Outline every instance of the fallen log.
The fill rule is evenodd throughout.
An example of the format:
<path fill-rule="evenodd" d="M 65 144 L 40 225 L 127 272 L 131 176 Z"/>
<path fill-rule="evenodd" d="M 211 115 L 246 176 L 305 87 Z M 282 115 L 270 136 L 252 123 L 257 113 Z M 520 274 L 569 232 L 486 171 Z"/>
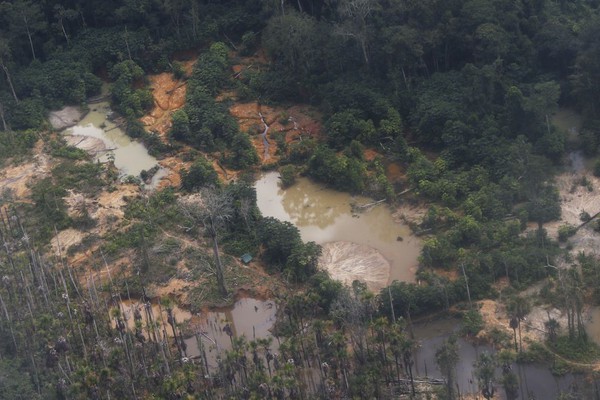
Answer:
<path fill-rule="evenodd" d="M 386 201 L 386 199 L 381 199 L 383 200 L 380 200 L 373 202 L 361 205 L 355 205 L 356 208 L 360 208 L 362 209 L 370 207 L 377 205 Z"/>
<path fill-rule="evenodd" d="M 578 230 L 589 223 L 600 215 L 600 212 L 598 212 L 589 218 L 589 219 L 578 226 L 577 226 L 575 230 L 577 231 Z"/>

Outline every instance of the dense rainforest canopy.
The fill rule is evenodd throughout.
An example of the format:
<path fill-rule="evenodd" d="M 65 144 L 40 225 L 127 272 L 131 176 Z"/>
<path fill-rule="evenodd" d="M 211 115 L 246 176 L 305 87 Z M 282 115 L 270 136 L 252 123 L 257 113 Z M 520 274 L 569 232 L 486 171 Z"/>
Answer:
<path fill-rule="evenodd" d="M 287 353 L 291 359 L 318 362 L 311 354 L 327 357 L 334 388 L 314 398 L 385 398 L 378 377 L 392 378 L 410 370 L 410 345 L 400 319 L 448 308 L 451 304 L 494 295 L 496 279 L 505 278 L 516 291 L 557 272 L 551 264 L 561 250 L 544 232 L 543 224 L 561 217 L 560 197 L 552 179 L 567 150 L 581 149 L 587 157 L 597 158 L 600 144 L 600 3 L 596 0 L 72 0 L 13 0 L 0 2 L 0 161 L 28 153 L 42 133 L 50 131 L 47 112 L 69 105 L 83 105 L 109 82 L 112 108 L 125 119 L 127 134 L 143 140 L 152 153 L 165 158 L 187 145 L 196 150 L 192 165 L 181 173 L 181 192 L 212 190 L 231 203 L 208 217 L 228 222 L 190 233 L 211 237 L 218 256 L 217 238 L 231 255 L 260 252 L 268 270 L 296 287 L 286 295 L 286 319 L 280 332 L 291 337 Z M 237 341 L 217 382 L 197 378 L 197 370 L 146 342 L 100 321 L 82 296 L 67 269 L 48 278 L 39 252 L 57 230 L 94 224 L 84 212 L 78 219 L 68 216 L 63 199 L 72 186 L 84 193 L 96 193 L 104 183 L 99 164 L 76 164 L 87 157 L 71 149 L 56 148 L 52 154 L 65 160 L 32 188 L 31 200 L 3 212 L 1 234 L 6 248 L 0 266 L 3 276 L 0 291 L 0 398 L 185 398 L 310 398 L 297 385 L 289 363 L 272 375 L 269 352 L 259 361 L 257 346 Z M 298 172 L 339 190 L 385 198 L 391 203 L 403 200 L 397 195 L 410 189 L 412 201 L 428 204 L 426 214 L 413 230 L 426 234 L 418 274 L 421 286 L 397 281 L 374 297 L 358 283 L 349 290 L 317 270 L 318 245 L 302 242 L 295 226 L 258 215 L 255 194 L 247 179 L 222 187 L 213 166 L 200 153 L 219 153 L 222 165 L 233 170 L 250 171 L 260 163 L 255 148 L 218 94 L 234 90 L 239 98 L 271 105 L 308 104 L 321 111 L 323 136 L 283 145 L 278 167 L 289 184 Z M 173 188 L 128 204 L 125 216 L 133 224 L 110 238 L 103 249 L 107 255 L 133 248 L 144 275 L 156 277 L 167 274 L 147 260 L 147 250 L 165 230 L 202 221 L 179 213 Z M 145 130 L 139 119 L 154 106 L 146 75 L 168 71 L 187 82 L 185 105 L 173 114 L 167 143 Z M 591 279 L 599 270 L 597 261 L 581 256 L 582 275 L 571 273 L 553 295 L 569 314 L 569 337 L 581 336 L 581 298 L 574 289 L 592 289 L 594 301 L 600 300 Z M 573 139 L 549 122 L 559 107 L 575 109 L 584 117 L 581 132 Z M 232 78 L 231 58 L 260 54 L 267 68 L 248 69 Z M 128 291 L 145 294 L 144 284 L 133 278 L 104 290 L 109 294 Z M 400 183 L 388 181 L 382 162 L 399 162 L 407 178 Z M 452 342 L 440 354 L 441 365 L 452 367 Z M 198 54 L 193 70 L 187 75 L 180 60 Z M 435 270 L 460 271 L 461 279 L 451 279 Z M 381 157 L 371 160 L 364 158 L 364 149 L 374 149 Z M 483 359 L 478 369 L 483 377 L 488 370 Z M 161 353 L 154 365 L 144 357 Z M 525 233 L 529 221 L 539 228 Z M 444 396 L 455 398 L 451 384 Z M 310 324 L 311 339 L 302 339 Z M 355 350 L 352 358 L 347 351 L 348 342 Z M 109 347 L 107 340 L 126 345 Z M 18 305 L 30 307 L 28 316 Z M 14 370 L 29 372 L 13 377 Z"/>

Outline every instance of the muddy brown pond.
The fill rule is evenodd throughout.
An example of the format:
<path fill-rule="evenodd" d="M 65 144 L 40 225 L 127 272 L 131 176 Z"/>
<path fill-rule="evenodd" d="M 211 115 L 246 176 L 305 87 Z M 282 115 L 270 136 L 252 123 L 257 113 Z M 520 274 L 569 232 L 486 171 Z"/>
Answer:
<path fill-rule="evenodd" d="M 328 189 L 305 178 L 300 178 L 293 186 L 284 190 L 279 187 L 279 173 L 271 172 L 261 176 L 256 183 L 257 203 L 262 215 L 293 223 L 299 230 L 304 241 L 313 241 L 321 245 L 328 245 L 332 243 L 347 242 L 361 245 L 356 249 L 365 248 L 376 250 L 389 265 L 388 277 L 374 288 L 379 289 L 395 280 L 414 282 L 422 242 L 411 233 L 407 226 L 395 221 L 389 208 L 383 203 L 357 214 L 353 214 L 351 204 L 366 204 L 374 201 L 365 197 L 351 196 L 350 194 Z M 340 274 L 343 279 L 344 271 L 333 271 Z M 368 276 L 370 271 L 366 270 L 361 272 Z M 345 255 L 351 257 L 357 255 Z"/>
<path fill-rule="evenodd" d="M 158 165 L 157 159 L 149 155 L 147 150 L 142 143 L 131 140 L 120 127 L 110 120 L 112 113 L 108 102 L 89 104 L 90 110 L 78 124 L 65 130 L 64 134 L 69 144 L 85 150 L 94 155 L 99 162 L 106 162 L 112 158 L 115 166 L 120 172 L 121 177 L 131 176 L 138 177 L 143 170 L 147 171 Z M 164 169 L 160 168 L 148 186 L 153 188 L 165 174 Z"/>

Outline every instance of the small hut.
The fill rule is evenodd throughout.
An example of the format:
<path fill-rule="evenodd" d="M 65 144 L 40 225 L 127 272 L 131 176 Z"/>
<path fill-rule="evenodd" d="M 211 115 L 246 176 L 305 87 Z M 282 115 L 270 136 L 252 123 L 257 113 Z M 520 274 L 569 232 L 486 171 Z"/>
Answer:
<path fill-rule="evenodd" d="M 244 253 L 240 258 L 244 265 L 248 265 L 252 260 L 253 259 L 251 255 L 248 253 Z"/>

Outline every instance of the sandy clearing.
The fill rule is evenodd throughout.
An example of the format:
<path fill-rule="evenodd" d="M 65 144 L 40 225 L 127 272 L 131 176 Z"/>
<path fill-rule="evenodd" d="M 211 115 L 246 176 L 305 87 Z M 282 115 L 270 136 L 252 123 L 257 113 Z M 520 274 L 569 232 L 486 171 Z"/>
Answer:
<path fill-rule="evenodd" d="M 319 267 L 329 272 L 331 278 L 338 280 L 350 287 L 355 279 L 366 283 L 368 288 L 375 293 L 387 285 L 390 273 L 390 264 L 383 255 L 373 248 L 367 246 L 345 241 L 329 242 L 322 246 L 322 254 L 319 260 Z"/>

